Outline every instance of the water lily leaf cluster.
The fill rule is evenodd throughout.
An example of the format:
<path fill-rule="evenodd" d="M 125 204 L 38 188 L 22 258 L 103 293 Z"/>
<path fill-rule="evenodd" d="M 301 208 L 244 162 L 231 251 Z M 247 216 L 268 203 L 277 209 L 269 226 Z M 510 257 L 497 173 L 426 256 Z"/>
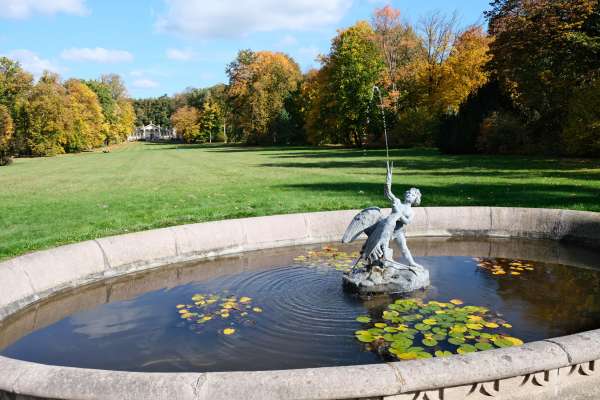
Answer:
<path fill-rule="evenodd" d="M 257 314 L 262 313 L 263 309 L 253 304 L 253 299 L 246 296 L 239 297 L 225 293 L 219 294 L 197 294 L 193 295 L 189 304 L 179 304 L 175 306 L 181 319 L 191 325 L 192 330 L 201 331 L 206 324 L 217 325 L 219 332 L 225 335 L 234 335 L 237 331 L 236 326 L 247 326 L 252 325 L 256 322 L 252 318 Z"/>
<path fill-rule="evenodd" d="M 526 262 L 521 260 L 515 260 L 500 258 L 473 258 L 477 263 L 478 267 L 496 276 L 518 276 L 535 270 L 534 264 L 530 262 Z"/>
<path fill-rule="evenodd" d="M 363 329 L 356 331 L 355 336 L 358 341 L 365 344 L 368 350 L 374 351 L 385 358 L 407 360 L 449 356 L 506 347 L 522 345 L 524 341 L 510 335 L 511 325 L 492 313 L 486 307 L 467 305 L 460 299 L 453 299 L 448 302 L 430 301 L 425 303 L 419 299 L 398 299 L 384 310 L 380 318 L 376 319 L 371 316 L 360 316 L 355 319 L 366 325 Z"/>
<path fill-rule="evenodd" d="M 356 260 L 359 256 L 359 252 L 348 252 L 342 251 L 337 248 L 329 246 L 325 246 L 318 250 L 314 250 L 308 251 L 305 255 L 301 255 L 294 258 L 295 263 L 308 266 L 319 267 L 329 267 L 344 272 L 351 270 Z"/>

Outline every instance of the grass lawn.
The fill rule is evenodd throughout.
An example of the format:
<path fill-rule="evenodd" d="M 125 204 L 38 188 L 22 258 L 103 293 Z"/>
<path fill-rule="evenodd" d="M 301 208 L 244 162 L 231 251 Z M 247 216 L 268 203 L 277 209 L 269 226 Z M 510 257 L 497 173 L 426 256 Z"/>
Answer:
<path fill-rule="evenodd" d="M 371 205 L 387 206 L 383 193 L 385 151 L 380 150 L 320 149 L 307 147 L 285 148 L 204 147 L 167 144 L 134 143 L 121 146 L 106 154 L 100 152 L 35 159 L 17 159 L 12 166 L 0 169 L 0 259 L 30 251 L 109 235 L 208 220 L 308 211 L 359 208 Z M 395 164 L 395 193 L 400 194 L 410 185 L 422 189 L 424 206 L 514 206 L 560 208 L 600 211 L 600 160 L 475 156 L 444 156 L 433 150 L 392 150 L 391 155 Z"/>

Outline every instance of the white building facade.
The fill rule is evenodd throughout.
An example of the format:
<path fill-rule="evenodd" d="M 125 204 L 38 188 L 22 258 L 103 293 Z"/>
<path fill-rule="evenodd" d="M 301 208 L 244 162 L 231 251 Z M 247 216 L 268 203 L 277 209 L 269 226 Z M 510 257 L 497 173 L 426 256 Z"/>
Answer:
<path fill-rule="evenodd" d="M 175 128 L 168 128 L 157 125 L 150 123 L 150 124 L 136 128 L 133 134 L 128 137 L 128 141 L 138 141 L 136 140 L 154 141 L 173 140 L 178 139 L 177 133 Z"/>

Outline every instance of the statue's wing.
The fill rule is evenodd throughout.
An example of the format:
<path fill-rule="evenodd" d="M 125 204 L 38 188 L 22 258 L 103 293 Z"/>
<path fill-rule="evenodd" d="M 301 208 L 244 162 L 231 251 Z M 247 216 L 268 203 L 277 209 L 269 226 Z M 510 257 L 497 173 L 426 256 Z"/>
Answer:
<path fill-rule="evenodd" d="M 381 209 L 377 207 L 372 207 L 364 210 L 356 215 L 344 233 L 342 240 L 343 243 L 349 243 L 355 240 L 364 232 L 368 235 L 373 231 L 374 227 L 383 217 Z"/>
<path fill-rule="evenodd" d="M 385 241 L 385 246 L 389 240 L 390 236 L 386 234 L 386 229 L 389 229 L 389 225 L 384 222 L 382 222 L 375 225 L 373 233 L 369 235 L 367 240 L 362 249 L 362 254 L 365 259 L 374 258 L 379 258 L 383 256 L 383 254 L 380 248 L 383 241 Z M 382 254 L 375 254 L 375 257 L 373 257 L 375 251 Z"/>

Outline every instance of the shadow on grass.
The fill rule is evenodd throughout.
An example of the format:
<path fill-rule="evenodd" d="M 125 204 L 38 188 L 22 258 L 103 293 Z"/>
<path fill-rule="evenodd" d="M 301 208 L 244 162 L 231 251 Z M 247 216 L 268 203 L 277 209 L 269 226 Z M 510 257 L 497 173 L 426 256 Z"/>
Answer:
<path fill-rule="evenodd" d="M 586 188 L 575 185 L 562 185 L 558 186 L 538 184 L 518 184 L 512 183 L 508 185 L 498 184 L 449 184 L 441 186 L 423 185 L 416 181 L 394 186 L 397 195 L 412 186 L 418 187 L 423 194 L 423 207 L 432 204 L 439 206 L 454 206 L 458 205 L 473 206 L 499 206 L 514 207 L 587 209 L 594 211 L 600 211 L 600 203 L 598 199 L 598 190 L 593 188 Z M 282 189 L 299 191 L 299 193 L 310 191 L 340 195 L 354 196 L 361 193 L 381 204 L 386 203 L 383 199 L 383 183 L 356 182 L 348 183 L 314 183 L 281 185 Z"/>

